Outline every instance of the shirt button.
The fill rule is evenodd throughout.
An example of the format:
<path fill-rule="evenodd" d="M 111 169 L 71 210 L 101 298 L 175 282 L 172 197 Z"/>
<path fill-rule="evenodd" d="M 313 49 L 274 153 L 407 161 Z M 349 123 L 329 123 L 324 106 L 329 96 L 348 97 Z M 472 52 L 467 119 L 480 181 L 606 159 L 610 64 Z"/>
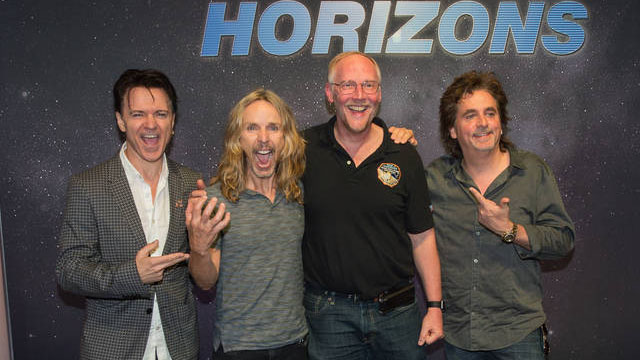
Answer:
<path fill-rule="evenodd" d="M 478 259 L 473 259 L 473 262 L 477 264 L 478 263 Z"/>
<path fill-rule="evenodd" d="M 347 165 L 351 165 L 352 162 L 350 161 L 352 160 L 348 160 L 347 163 Z"/>
<path fill-rule="evenodd" d="M 476 231 L 475 235 L 476 234 L 478 236 L 480 236 L 481 232 L 480 234 L 480 231 Z"/>

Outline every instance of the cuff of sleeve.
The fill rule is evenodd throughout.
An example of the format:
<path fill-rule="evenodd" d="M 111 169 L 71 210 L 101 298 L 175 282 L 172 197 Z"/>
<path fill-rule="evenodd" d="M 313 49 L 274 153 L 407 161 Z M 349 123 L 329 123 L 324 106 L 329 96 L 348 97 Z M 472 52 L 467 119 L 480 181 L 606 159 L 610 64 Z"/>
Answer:
<path fill-rule="evenodd" d="M 528 250 L 525 248 L 516 244 L 513 244 L 518 254 L 521 259 L 526 259 L 535 258 L 540 254 L 542 243 L 536 239 L 540 239 L 540 235 L 538 231 L 534 225 L 526 224 L 520 224 L 525 230 L 528 237 L 531 250 Z"/>
<path fill-rule="evenodd" d="M 407 228 L 407 233 L 412 234 L 419 234 L 431 229 L 434 228 L 433 223 L 429 224 L 427 224 L 417 227 Z"/>
<path fill-rule="evenodd" d="M 135 295 L 145 297 L 151 298 L 152 295 L 151 286 L 147 284 L 142 283 L 138 271 L 135 260 L 135 259 L 125 262 L 117 271 L 114 277 L 114 285 L 121 288 L 119 292 L 123 294 Z"/>

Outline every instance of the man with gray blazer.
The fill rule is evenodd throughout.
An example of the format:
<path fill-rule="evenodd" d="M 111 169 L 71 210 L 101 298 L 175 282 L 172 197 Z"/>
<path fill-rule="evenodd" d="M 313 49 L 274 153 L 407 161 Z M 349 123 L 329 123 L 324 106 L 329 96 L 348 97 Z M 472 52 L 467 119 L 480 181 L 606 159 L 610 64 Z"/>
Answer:
<path fill-rule="evenodd" d="M 186 260 L 190 257 L 185 223 L 185 210 L 190 192 L 196 188 L 197 173 L 168 159 L 165 150 L 173 134 L 177 99 L 174 87 L 164 74 L 156 70 L 126 70 L 113 87 L 116 122 L 126 139 L 117 155 L 93 168 L 72 177 L 69 184 L 66 209 L 61 233 L 56 271 L 58 282 L 63 289 L 86 297 L 86 316 L 81 343 L 81 359 L 196 359 L 198 351 L 196 312 Z"/>

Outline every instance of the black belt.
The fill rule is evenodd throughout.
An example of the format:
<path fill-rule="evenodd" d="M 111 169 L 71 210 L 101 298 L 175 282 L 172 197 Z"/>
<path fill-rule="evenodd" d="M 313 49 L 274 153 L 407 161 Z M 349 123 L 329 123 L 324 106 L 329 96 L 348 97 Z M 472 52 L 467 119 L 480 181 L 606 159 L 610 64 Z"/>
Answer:
<path fill-rule="evenodd" d="M 379 313 L 384 314 L 398 307 L 409 305 L 415 302 L 415 291 L 413 281 L 411 284 L 397 290 L 388 292 L 384 292 L 379 295 L 377 301 L 379 304 Z"/>
<path fill-rule="evenodd" d="M 410 284 L 401 288 L 396 288 L 382 292 L 377 296 L 372 298 L 363 296 L 359 294 L 350 294 L 321 289 L 310 284 L 306 283 L 306 290 L 318 295 L 333 296 L 340 298 L 349 299 L 354 303 L 363 302 L 371 302 L 378 303 L 380 313 L 384 314 L 398 307 L 412 304 L 415 300 L 415 291 L 413 282 Z"/>

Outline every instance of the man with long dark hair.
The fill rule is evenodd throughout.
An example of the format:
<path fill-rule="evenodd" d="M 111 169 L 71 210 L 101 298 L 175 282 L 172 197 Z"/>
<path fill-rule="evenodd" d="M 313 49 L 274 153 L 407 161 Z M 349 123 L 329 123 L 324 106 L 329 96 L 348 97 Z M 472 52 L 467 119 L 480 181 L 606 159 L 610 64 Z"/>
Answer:
<path fill-rule="evenodd" d="M 552 172 L 545 162 L 534 154 L 516 149 L 506 135 L 508 129 L 507 98 L 495 74 L 471 71 L 460 76 L 445 90 L 440 102 L 440 136 L 447 154 L 431 163 L 426 171 L 443 273 L 443 293 L 448 306 L 444 315 L 445 351 L 448 359 L 543 359 L 543 325 L 546 317 L 543 311 L 539 260 L 564 257 L 574 246 L 574 227 L 565 209 Z"/>

